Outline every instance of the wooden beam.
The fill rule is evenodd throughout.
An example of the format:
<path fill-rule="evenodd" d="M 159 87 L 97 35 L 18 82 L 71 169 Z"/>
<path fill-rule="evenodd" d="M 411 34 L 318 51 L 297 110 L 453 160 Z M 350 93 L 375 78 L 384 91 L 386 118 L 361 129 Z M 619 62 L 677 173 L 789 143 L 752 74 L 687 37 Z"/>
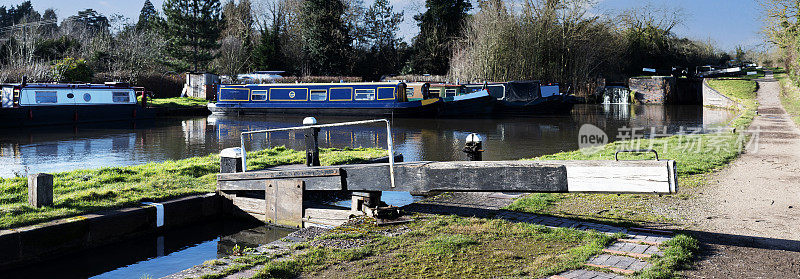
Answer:
<path fill-rule="evenodd" d="M 415 162 L 399 163 L 395 165 L 396 188 L 391 188 L 388 173 L 388 164 L 383 163 L 373 164 L 344 165 L 335 167 L 285 168 L 243 173 L 218 174 L 219 189 L 223 191 L 265 190 L 263 180 L 272 179 L 297 179 L 305 181 L 305 190 L 389 191 L 427 192 L 432 191 L 457 191 L 470 192 L 493 191 L 524 192 L 577 192 L 610 193 L 645 193 L 668 194 L 677 192 L 677 175 L 675 162 L 670 160 L 654 161 L 485 161 L 463 162 Z"/>

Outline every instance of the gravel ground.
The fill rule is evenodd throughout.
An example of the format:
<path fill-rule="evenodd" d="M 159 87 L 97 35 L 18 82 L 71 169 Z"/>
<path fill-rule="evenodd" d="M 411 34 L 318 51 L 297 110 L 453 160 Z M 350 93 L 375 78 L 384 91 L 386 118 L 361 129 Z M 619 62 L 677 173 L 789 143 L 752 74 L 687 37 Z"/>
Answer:
<path fill-rule="evenodd" d="M 704 253 L 693 269 L 684 273 L 688 278 L 800 278 L 800 178 L 800 132 L 783 108 L 779 100 L 780 84 L 768 77 L 769 80 L 759 81 L 760 89 L 758 93 L 759 113 L 749 130 L 760 129 L 757 146 L 748 150 L 728 167 L 710 177 L 708 185 L 703 189 L 703 193 L 695 199 L 690 222 L 696 227 L 694 234 L 704 243 Z"/>

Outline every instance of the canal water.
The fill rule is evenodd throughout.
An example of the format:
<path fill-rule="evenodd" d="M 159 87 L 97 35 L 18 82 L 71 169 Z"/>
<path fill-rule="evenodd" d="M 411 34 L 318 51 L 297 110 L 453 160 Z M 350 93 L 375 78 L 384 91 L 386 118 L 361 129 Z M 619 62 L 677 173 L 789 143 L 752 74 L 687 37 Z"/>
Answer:
<path fill-rule="evenodd" d="M 221 149 L 239 146 L 241 131 L 298 126 L 306 115 L 292 116 L 240 116 L 176 117 L 136 123 L 125 122 L 72 126 L 0 130 L 0 177 L 23 176 L 30 173 L 45 172 L 49 173 L 79 169 L 133 165 L 156 161 L 173 160 L 218 153 Z M 578 132 L 583 124 L 592 124 L 605 131 L 610 140 L 625 139 L 623 131 L 635 130 L 634 136 L 648 136 L 652 131 L 660 136 L 725 126 L 737 116 L 733 112 L 696 106 L 624 105 L 577 105 L 571 115 L 547 117 L 516 117 L 489 119 L 393 119 L 392 128 L 395 150 L 403 154 L 406 161 L 426 160 L 437 161 L 466 160 L 461 150 L 469 133 L 477 133 L 484 141 L 484 160 L 516 160 L 578 149 Z M 158 278 L 225 255 L 234 245 L 251 246 L 268 243 L 289 233 L 279 229 L 230 221 L 212 223 L 140 238 L 47 263 L 53 268 L 24 267 L 0 277 L 116 278 Z M 323 129 L 320 134 L 320 147 L 386 147 L 386 126 L 372 125 Z M 277 146 L 284 146 L 300 150 L 304 148 L 303 135 L 295 132 L 281 132 L 247 138 L 246 147 L 250 151 Z M 382 196 L 385 202 L 398 206 L 411 203 L 416 199 L 407 193 L 387 192 Z M 319 124 L 369 119 L 362 117 L 327 117 L 318 117 Z"/>
<path fill-rule="evenodd" d="M 218 153 L 222 149 L 241 145 L 239 136 L 242 131 L 296 126 L 300 125 L 304 116 L 212 116 L 205 117 L 179 117 L 132 123 L 128 122 L 86 125 L 0 130 L 0 178 L 39 172 L 58 172 L 78 169 L 133 165 L 156 161 L 172 160 Z M 665 127 L 670 134 L 693 129 L 724 126 L 736 116 L 733 112 L 696 106 L 610 105 L 578 105 L 570 116 L 543 117 L 521 117 L 490 119 L 394 119 L 392 125 L 395 150 L 403 154 L 406 161 L 424 160 L 439 161 L 465 160 L 465 155 L 461 152 L 467 135 L 477 132 L 484 140 L 484 160 L 513 160 L 578 149 L 578 131 L 583 124 L 593 124 L 606 132 L 611 140 L 615 140 L 623 128 L 642 128 L 638 133 L 642 135 L 650 132 L 652 127 L 662 135 Z M 383 124 L 362 126 L 340 127 L 321 130 L 320 147 L 386 147 L 386 133 Z M 247 151 L 277 146 L 285 146 L 299 150 L 304 148 L 302 133 L 280 132 L 267 135 L 260 134 L 247 139 Z M 362 117 L 326 117 L 318 117 L 319 124 L 369 119 Z"/>

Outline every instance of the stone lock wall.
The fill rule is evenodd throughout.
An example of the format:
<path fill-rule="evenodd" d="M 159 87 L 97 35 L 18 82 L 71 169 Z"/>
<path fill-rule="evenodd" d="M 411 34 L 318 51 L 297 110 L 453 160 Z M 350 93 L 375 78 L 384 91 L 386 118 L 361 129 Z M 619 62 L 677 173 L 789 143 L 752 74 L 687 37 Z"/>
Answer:
<path fill-rule="evenodd" d="M 702 83 L 702 105 L 716 107 L 734 109 L 740 109 L 744 107 L 737 102 L 720 93 L 714 89 L 707 83 L 707 79 L 704 79 Z"/>
<path fill-rule="evenodd" d="M 635 93 L 633 97 L 635 102 L 645 104 L 668 104 L 674 102 L 674 96 L 676 93 L 676 80 L 674 77 L 660 76 L 654 76 L 652 77 L 635 77 L 629 79 L 629 89 Z"/>

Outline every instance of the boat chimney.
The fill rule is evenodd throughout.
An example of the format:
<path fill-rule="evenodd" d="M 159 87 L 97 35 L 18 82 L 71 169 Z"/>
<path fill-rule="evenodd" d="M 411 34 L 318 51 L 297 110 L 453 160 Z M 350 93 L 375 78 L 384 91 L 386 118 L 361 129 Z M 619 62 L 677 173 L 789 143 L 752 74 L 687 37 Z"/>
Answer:
<path fill-rule="evenodd" d="M 23 87 L 27 85 L 27 76 L 25 75 L 23 75 L 21 81 L 21 86 Z"/>

